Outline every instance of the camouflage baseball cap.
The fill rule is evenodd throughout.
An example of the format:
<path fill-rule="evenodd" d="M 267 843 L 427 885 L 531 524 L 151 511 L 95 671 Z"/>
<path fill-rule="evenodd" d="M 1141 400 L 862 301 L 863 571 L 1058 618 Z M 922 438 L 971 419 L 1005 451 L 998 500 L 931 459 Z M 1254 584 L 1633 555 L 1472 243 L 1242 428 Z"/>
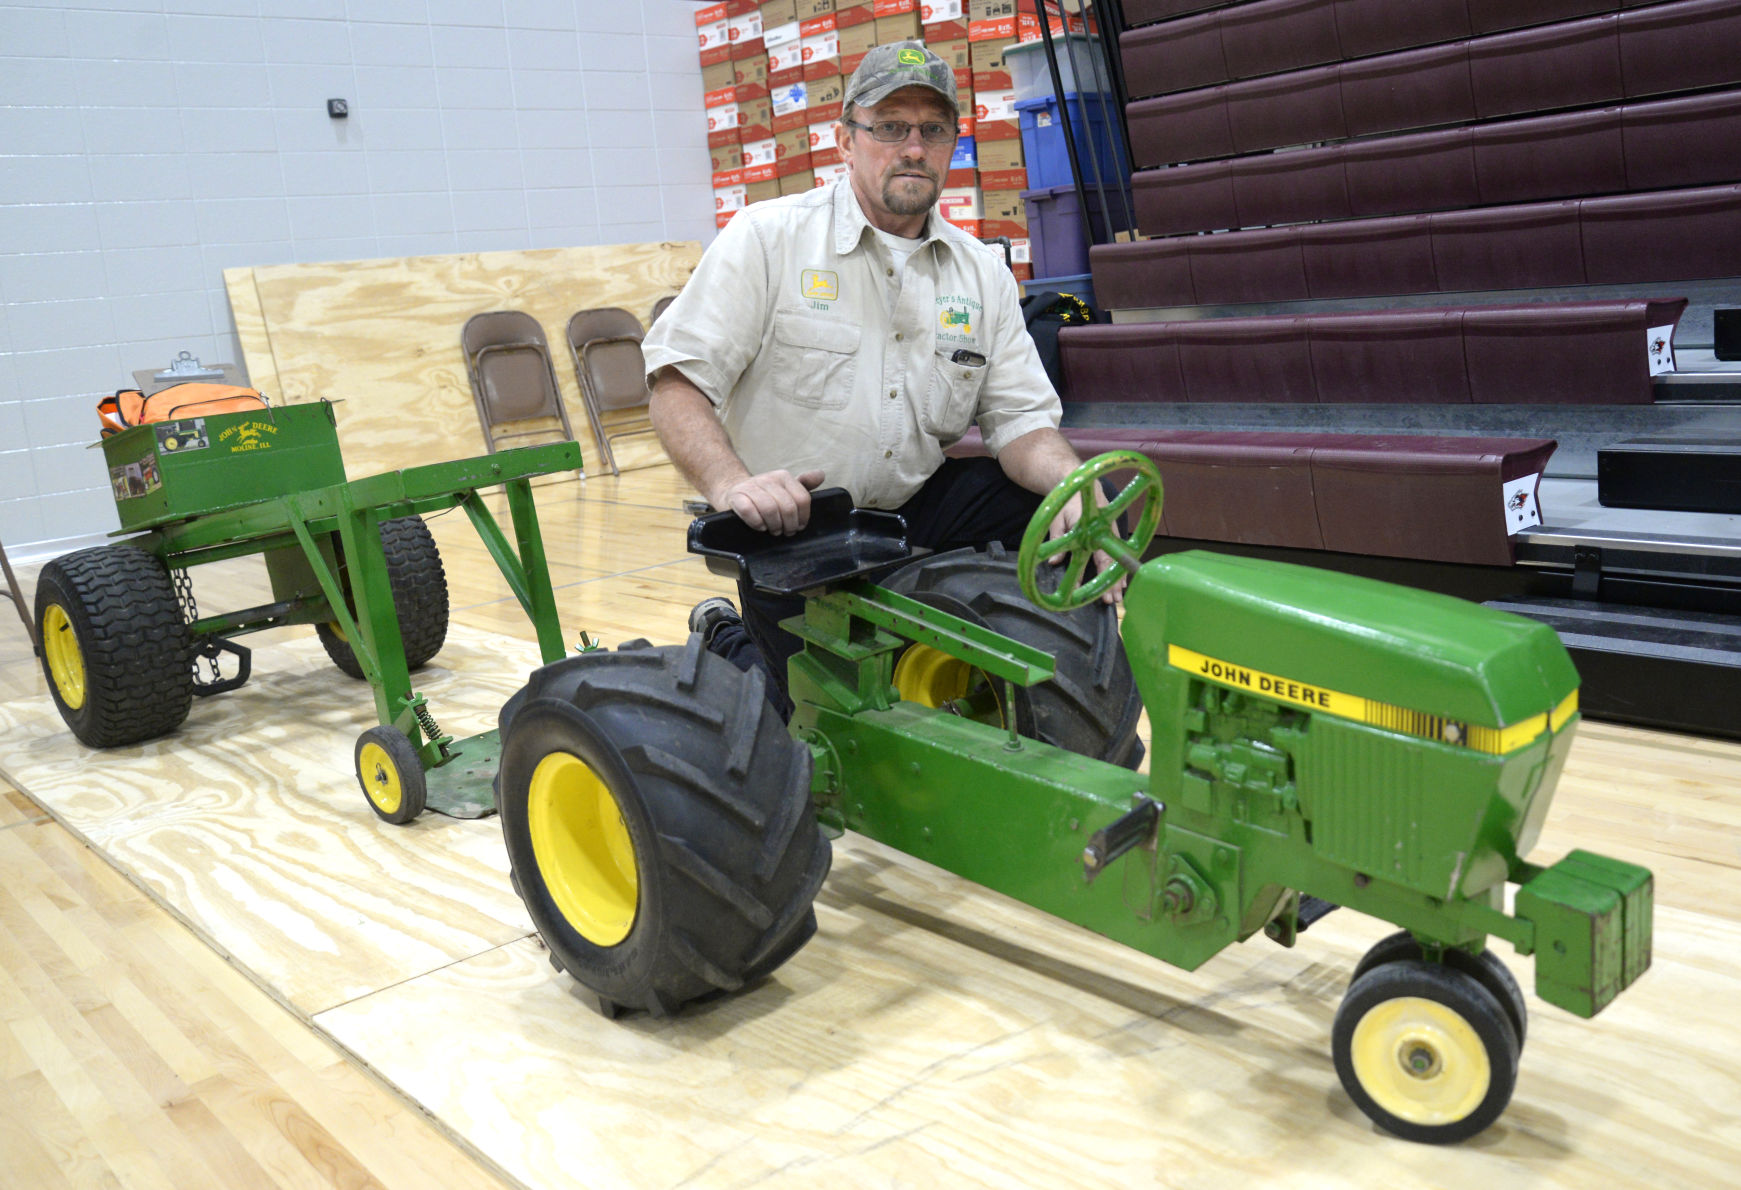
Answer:
<path fill-rule="evenodd" d="M 916 41 L 902 41 L 875 47 L 868 51 L 847 86 L 844 101 L 847 106 L 873 107 L 901 88 L 909 86 L 922 86 L 936 91 L 955 114 L 960 115 L 954 71 L 948 63 Z"/>

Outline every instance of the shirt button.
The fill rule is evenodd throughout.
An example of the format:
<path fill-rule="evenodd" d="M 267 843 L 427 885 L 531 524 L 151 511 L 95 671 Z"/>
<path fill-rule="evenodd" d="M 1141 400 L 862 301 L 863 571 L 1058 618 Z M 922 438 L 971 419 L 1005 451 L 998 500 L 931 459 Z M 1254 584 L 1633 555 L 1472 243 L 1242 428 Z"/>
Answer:
<path fill-rule="evenodd" d="M 892 450 L 885 450 L 885 459 L 892 458 Z"/>
<path fill-rule="evenodd" d="M 894 336 L 895 340 L 899 342 L 903 340 L 903 334 L 900 332 L 896 332 Z"/>
<path fill-rule="evenodd" d="M 890 399 L 897 399 L 897 390 L 891 389 L 888 394 Z"/>
<path fill-rule="evenodd" d="M 894 270 L 891 268 L 886 268 L 886 275 L 890 276 L 894 276 Z"/>

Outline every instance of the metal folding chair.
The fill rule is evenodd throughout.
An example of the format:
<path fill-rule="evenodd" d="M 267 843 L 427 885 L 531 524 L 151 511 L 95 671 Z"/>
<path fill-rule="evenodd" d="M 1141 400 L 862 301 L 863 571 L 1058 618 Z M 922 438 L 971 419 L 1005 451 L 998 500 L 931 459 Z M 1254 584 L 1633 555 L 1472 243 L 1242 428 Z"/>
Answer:
<path fill-rule="evenodd" d="M 584 403 L 602 459 L 613 475 L 621 473 L 610 444 L 613 439 L 652 431 L 651 422 L 644 417 L 629 419 L 614 419 L 620 424 L 612 430 L 606 427 L 604 415 L 637 408 L 645 409 L 649 398 L 641 342 L 643 332 L 639 320 L 627 310 L 609 307 L 580 311 L 572 316 L 565 331 Z"/>
<path fill-rule="evenodd" d="M 562 400 L 545 334 L 537 320 L 521 311 L 492 311 L 471 316 L 462 330 L 462 348 L 477 410 L 488 449 L 493 454 L 504 440 L 541 435 L 555 435 L 556 427 L 545 425 L 499 431 L 501 425 L 522 426 L 527 422 L 556 420 L 562 437 L 572 440 L 574 435 Z"/>

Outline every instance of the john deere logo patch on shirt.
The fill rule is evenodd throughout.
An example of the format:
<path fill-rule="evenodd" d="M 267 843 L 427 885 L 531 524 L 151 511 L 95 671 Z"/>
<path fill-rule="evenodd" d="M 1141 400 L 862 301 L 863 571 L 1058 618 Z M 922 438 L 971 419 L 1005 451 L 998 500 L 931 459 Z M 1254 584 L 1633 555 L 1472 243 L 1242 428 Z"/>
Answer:
<path fill-rule="evenodd" d="M 925 62 L 925 57 L 922 51 L 911 48 L 903 48 L 898 51 L 897 61 L 900 65 L 911 66 L 922 66 Z"/>
<path fill-rule="evenodd" d="M 810 300 L 827 301 L 834 301 L 838 299 L 838 278 L 835 271 L 808 269 L 801 272 L 801 291 L 803 297 Z"/>

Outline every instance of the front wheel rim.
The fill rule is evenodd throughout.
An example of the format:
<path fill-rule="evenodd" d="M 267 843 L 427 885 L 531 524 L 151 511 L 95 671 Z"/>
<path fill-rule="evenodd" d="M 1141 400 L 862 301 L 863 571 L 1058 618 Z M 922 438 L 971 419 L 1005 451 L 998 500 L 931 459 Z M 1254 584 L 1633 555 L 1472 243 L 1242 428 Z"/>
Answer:
<path fill-rule="evenodd" d="M 1477 1031 L 1459 1012 L 1435 1000 L 1406 996 L 1378 1003 L 1361 1018 L 1351 1037 L 1350 1056 L 1359 1084 L 1380 1108 L 1403 1122 L 1424 1127 L 1452 1125 L 1469 1117 L 1485 1099 L 1492 1082 L 1492 1062 Z"/>
<path fill-rule="evenodd" d="M 528 792 L 527 824 L 538 872 L 560 915 L 587 941 L 601 947 L 615 946 L 627 938 L 635 923 L 638 907 L 639 881 L 636 854 L 622 808 L 604 780 L 581 759 L 567 752 L 554 752 L 541 759 L 533 772 Z"/>
<path fill-rule="evenodd" d="M 84 705 L 86 697 L 86 671 L 75 629 L 65 609 L 59 604 L 50 604 L 44 611 L 41 626 L 41 640 L 50 676 L 61 699 L 69 710 L 77 711 Z"/>

